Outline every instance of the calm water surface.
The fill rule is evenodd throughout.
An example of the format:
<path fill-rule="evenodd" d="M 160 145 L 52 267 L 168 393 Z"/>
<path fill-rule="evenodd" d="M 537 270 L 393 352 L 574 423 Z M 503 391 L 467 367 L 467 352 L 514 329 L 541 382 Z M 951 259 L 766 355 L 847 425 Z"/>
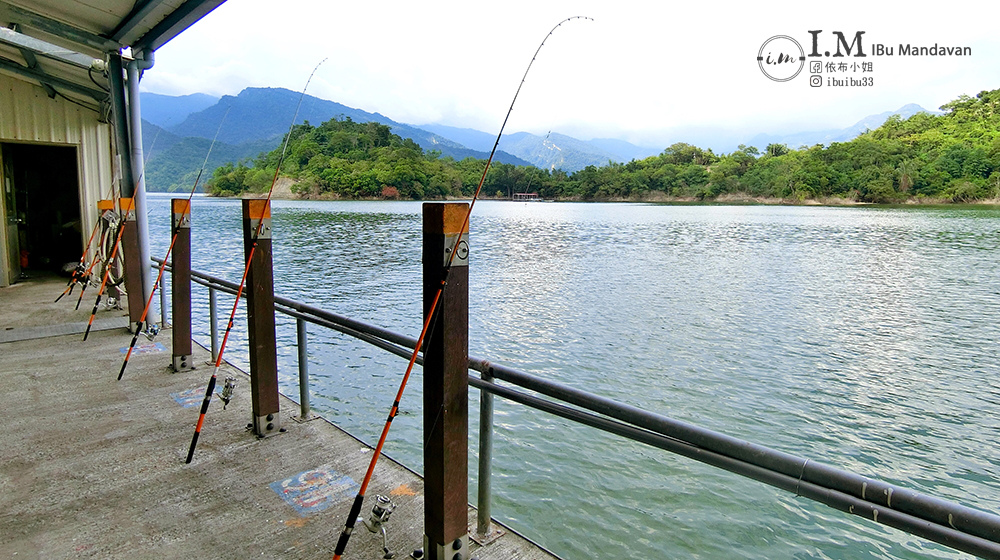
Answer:
<path fill-rule="evenodd" d="M 486 202 L 478 203 L 471 224 L 470 353 L 710 429 L 994 512 L 1000 507 L 1000 382 L 997 365 L 1000 307 L 1000 210 L 993 208 L 851 208 Z M 962 554 L 666 452 L 632 443 L 497 399 L 493 514 L 565 558 L 965 558 Z M 416 337 L 421 324 L 420 202 L 273 202 L 276 293 Z M 310 325 L 310 367 L 313 407 L 361 439 L 375 442 L 406 362 L 365 344 Z M 193 218 L 194 268 L 238 282 L 243 271 L 239 201 L 197 198 Z M 420 380 L 411 382 L 385 452 L 420 471 Z M 279 315 L 279 376 L 285 394 L 298 395 L 294 322 Z M 162 256 L 169 241 L 168 197 L 153 195 L 150 201 L 154 256 Z M 197 340 L 208 345 L 207 291 L 195 285 Z M 470 489 L 474 498 L 478 392 L 472 392 Z M 246 362 L 244 330 L 231 340 L 225 357 L 238 364 Z M 220 297 L 222 315 L 233 300 Z"/>

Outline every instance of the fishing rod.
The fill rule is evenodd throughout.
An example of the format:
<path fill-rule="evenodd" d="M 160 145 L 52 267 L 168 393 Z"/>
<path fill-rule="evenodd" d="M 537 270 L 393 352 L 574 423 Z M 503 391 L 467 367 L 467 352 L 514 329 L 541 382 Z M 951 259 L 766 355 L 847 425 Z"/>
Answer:
<path fill-rule="evenodd" d="M 63 297 L 71 293 L 76 284 L 83 279 L 84 283 L 89 276 L 84 273 L 89 271 L 89 267 L 85 267 L 86 258 L 100 225 L 100 216 L 96 221 L 85 247 L 82 255 L 78 263 L 73 270 L 72 276 L 67 286 L 60 296 L 59 295 L 53 303 L 58 303 Z M 84 289 L 82 287 L 81 292 L 81 300 Z M 111 196 L 113 196 L 113 185 L 112 187 Z"/>
<path fill-rule="evenodd" d="M 449 252 L 449 257 L 442 274 L 442 280 L 433 297 L 417 341 L 373 454 L 367 471 L 355 499 L 335 549 L 333 560 L 340 560 L 355 526 L 356 521 L 360 513 L 367 488 L 370 482 L 393 420 L 398 412 L 400 402 L 412 371 L 436 313 L 437 307 L 444 289 L 451 266 L 458 251 L 454 250 Z M 585 16 L 573 16 L 563 20 L 553 27 L 540 43 L 528 65 L 514 96 L 491 151 L 461 227 L 458 229 L 459 239 L 468 226 L 475 204 L 479 197 L 492 161 L 505 128 L 522 87 L 533 64 L 545 43 L 557 28 L 572 20 L 579 19 L 594 20 Z"/>
<path fill-rule="evenodd" d="M 121 223 L 120 218 L 116 225 L 112 225 L 112 221 L 109 217 L 109 230 L 102 234 L 102 238 L 98 243 L 94 258 L 91 263 L 87 268 L 83 276 L 87 278 L 88 281 L 81 287 L 81 291 L 74 310 L 78 310 L 86 290 L 89 284 L 89 280 L 93 269 L 98 263 L 102 262 L 101 255 L 101 249 L 107 250 L 107 239 L 105 236 L 109 235 L 113 237 L 117 235 L 117 231 L 116 227 L 120 227 Z M 104 261 L 106 267 L 113 266 L 111 257 Z M 108 213 L 104 213 L 101 219 L 106 215 Z M 113 211 L 110 215 L 114 216 Z"/>
<path fill-rule="evenodd" d="M 95 251 L 95 256 L 82 276 L 86 280 L 83 284 L 75 309 L 78 310 L 89 282 L 90 275 L 92 270 L 99 260 L 99 251 Z M 160 133 L 163 129 L 158 129 L 150 145 L 150 149 L 146 154 L 143 164 L 143 173 L 152 153 Z M 81 267 L 83 263 L 90 245 L 90 240 L 86 246 L 77 271 Z M 91 241 L 101 222 L 100 216 L 95 225 L 94 231 L 91 235 Z M 114 199 L 114 186 L 113 183 L 109 193 L 109 198 Z M 114 258 L 109 258 L 105 266 L 110 266 Z M 68 289 L 71 293 L 72 284 Z M 56 300 L 57 303 L 62 296 Z M 120 284 L 120 280 L 119 282 L 114 285 Z"/>
<path fill-rule="evenodd" d="M 142 313 L 136 326 L 134 335 L 122 364 L 117 380 L 121 380 L 148 314 L 155 293 L 158 288 L 162 289 L 162 277 L 173 248 L 179 235 L 180 228 L 176 228 L 165 255 L 161 263 L 150 293 L 147 299 Z M 209 148 L 202 166 L 195 180 L 184 207 L 182 214 L 190 212 L 191 202 L 207 164 L 224 122 L 232 107 L 231 103 L 222 118 L 214 138 Z M 161 309 L 161 313 L 166 312 Z"/>
<path fill-rule="evenodd" d="M 234 320 L 255 252 L 258 245 L 258 240 L 264 221 L 263 216 L 258 222 L 251 239 L 252 243 L 246 259 L 245 268 L 235 298 L 232 310 L 229 319 L 216 359 L 213 372 L 211 376 L 201 408 L 200 413 L 185 462 L 189 464 L 192 460 L 203 424 L 205 416 L 208 410 L 217 380 L 227 342 L 234 324 Z M 273 192 L 298 114 L 307 89 L 316 71 L 328 59 L 324 58 L 313 69 L 300 95 L 275 171 L 264 205 L 264 212 L 268 212 Z"/>
<path fill-rule="evenodd" d="M 84 336 L 83 341 L 86 341 L 90 332 L 108 280 L 114 259 L 116 258 L 125 224 L 123 222 L 118 229 L 114 245 L 107 263 L 99 290 Z M 124 210 L 124 215 L 127 219 L 128 214 L 133 211 L 135 196 L 129 198 L 128 208 Z"/>

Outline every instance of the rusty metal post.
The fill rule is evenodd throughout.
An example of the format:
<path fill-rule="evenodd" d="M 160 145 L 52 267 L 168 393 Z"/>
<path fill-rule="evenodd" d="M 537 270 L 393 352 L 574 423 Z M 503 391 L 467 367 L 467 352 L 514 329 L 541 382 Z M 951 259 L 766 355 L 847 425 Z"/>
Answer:
<path fill-rule="evenodd" d="M 139 253 L 139 241 L 135 210 L 132 206 L 132 198 L 119 198 L 119 205 L 122 211 L 129 210 L 126 215 L 122 224 L 121 247 L 125 265 L 125 289 L 128 295 L 128 309 L 131 328 L 135 327 L 142 318 L 145 303 L 142 286 L 142 267 L 146 267 L 149 263 L 141 263 Z"/>
<path fill-rule="evenodd" d="M 262 199 L 244 199 L 242 203 L 245 258 L 249 258 L 252 250 L 253 254 L 247 275 L 245 292 L 247 299 L 247 305 L 253 425 L 256 435 L 263 437 L 277 434 L 280 430 L 274 301 L 270 202 Z M 263 223 L 255 240 L 254 237 L 261 219 Z"/>
<path fill-rule="evenodd" d="M 424 434 L 425 524 L 424 550 L 427 560 L 469 560 L 468 511 L 468 227 L 461 231 L 468 209 L 467 203 L 425 203 L 423 207 L 423 261 L 425 318 L 438 290 L 443 288 L 432 325 L 424 344 L 423 386 L 424 398 Z M 457 247 L 458 251 L 447 270 L 446 265 L 452 252 Z"/>
<path fill-rule="evenodd" d="M 173 325 L 172 334 L 172 371 L 179 372 L 195 369 L 191 360 L 192 349 L 191 322 L 191 207 L 189 199 L 171 199 L 172 215 L 172 235 L 176 236 L 171 256 L 171 288 Z M 164 293 L 161 280 L 161 294 Z"/>

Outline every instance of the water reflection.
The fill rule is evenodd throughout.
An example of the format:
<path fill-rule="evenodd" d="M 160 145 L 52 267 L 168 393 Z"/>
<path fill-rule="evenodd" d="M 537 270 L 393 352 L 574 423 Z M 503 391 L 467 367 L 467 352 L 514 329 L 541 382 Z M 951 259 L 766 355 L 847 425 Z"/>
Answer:
<path fill-rule="evenodd" d="M 472 221 L 470 351 L 580 388 L 741 437 L 990 510 L 998 509 L 1000 454 L 993 442 L 1000 428 L 1000 390 L 997 364 L 1000 213 L 994 209 L 732 207 L 480 202 Z M 956 558 L 962 555 L 841 514 L 732 475 L 501 401 L 498 405 L 494 511 L 565 557 L 720 557 L 736 550 L 747 558 Z M 276 292 L 413 336 L 420 328 L 420 203 L 276 202 L 274 210 Z M 341 335 L 310 327 L 313 404 L 360 438 L 374 439 L 404 366 L 397 358 Z M 238 282 L 242 269 L 238 201 L 197 200 L 193 209 L 194 267 Z M 389 454 L 420 468 L 419 381 L 407 393 L 389 445 Z M 279 318 L 280 380 L 285 393 L 297 395 L 293 323 Z M 167 202 L 153 196 L 154 255 L 166 249 Z M 237 363 L 246 339 L 231 341 Z M 204 290 L 195 289 L 196 308 L 205 309 Z M 207 327 L 196 326 L 196 337 L 207 343 Z"/>

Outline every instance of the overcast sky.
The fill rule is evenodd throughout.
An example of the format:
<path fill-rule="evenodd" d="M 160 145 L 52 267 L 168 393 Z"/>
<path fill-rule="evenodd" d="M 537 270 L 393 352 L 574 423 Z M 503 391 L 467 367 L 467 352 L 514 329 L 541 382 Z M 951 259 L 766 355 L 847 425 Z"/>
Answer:
<path fill-rule="evenodd" d="M 588 16 L 594 20 L 573 20 L 558 28 L 542 48 L 517 101 L 507 130 L 544 134 L 550 130 L 582 138 L 615 137 L 642 144 L 663 146 L 711 131 L 783 133 L 850 126 L 863 117 L 915 102 L 930 110 L 958 96 L 1000 87 L 1000 36 L 994 30 L 996 14 L 977 13 L 969 4 L 954 2 L 671 2 L 506 0 L 502 2 L 332 2 L 328 0 L 230 0 L 156 52 L 156 65 L 143 77 L 142 90 L 171 95 L 202 93 L 233 96 L 246 87 L 282 87 L 300 92 L 312 68 L 326 56 L 307 93 L 411 124 L 439 123 L 496 133 L 535 49 L 553 26 L 569 16 Z M 758 50 L 772 37 L 785 34 L 811 53 L 811 30 L 818 30 L 819 52 L 836 51 L 835 31 L 841 31 L 850 42 L 860 30 L 865 57 L 821 58 L 820 61 L 871 62 L 870 73 L 858 68 L 822 74 L 823 87 L 811 87 L 809 57 L 800 75 L 786 82 L 771 81 L 757 65 Z M 903 57 L 899 44 L 971 47 L 972 56 Z M 827 79 L 873 79 L 872 87 L 829 87 Z M 894 48 L 894 56 L 874 56 L 875 43 Z M 779 41 L 767 44 L 780 50 L 794 43 Z"/>

